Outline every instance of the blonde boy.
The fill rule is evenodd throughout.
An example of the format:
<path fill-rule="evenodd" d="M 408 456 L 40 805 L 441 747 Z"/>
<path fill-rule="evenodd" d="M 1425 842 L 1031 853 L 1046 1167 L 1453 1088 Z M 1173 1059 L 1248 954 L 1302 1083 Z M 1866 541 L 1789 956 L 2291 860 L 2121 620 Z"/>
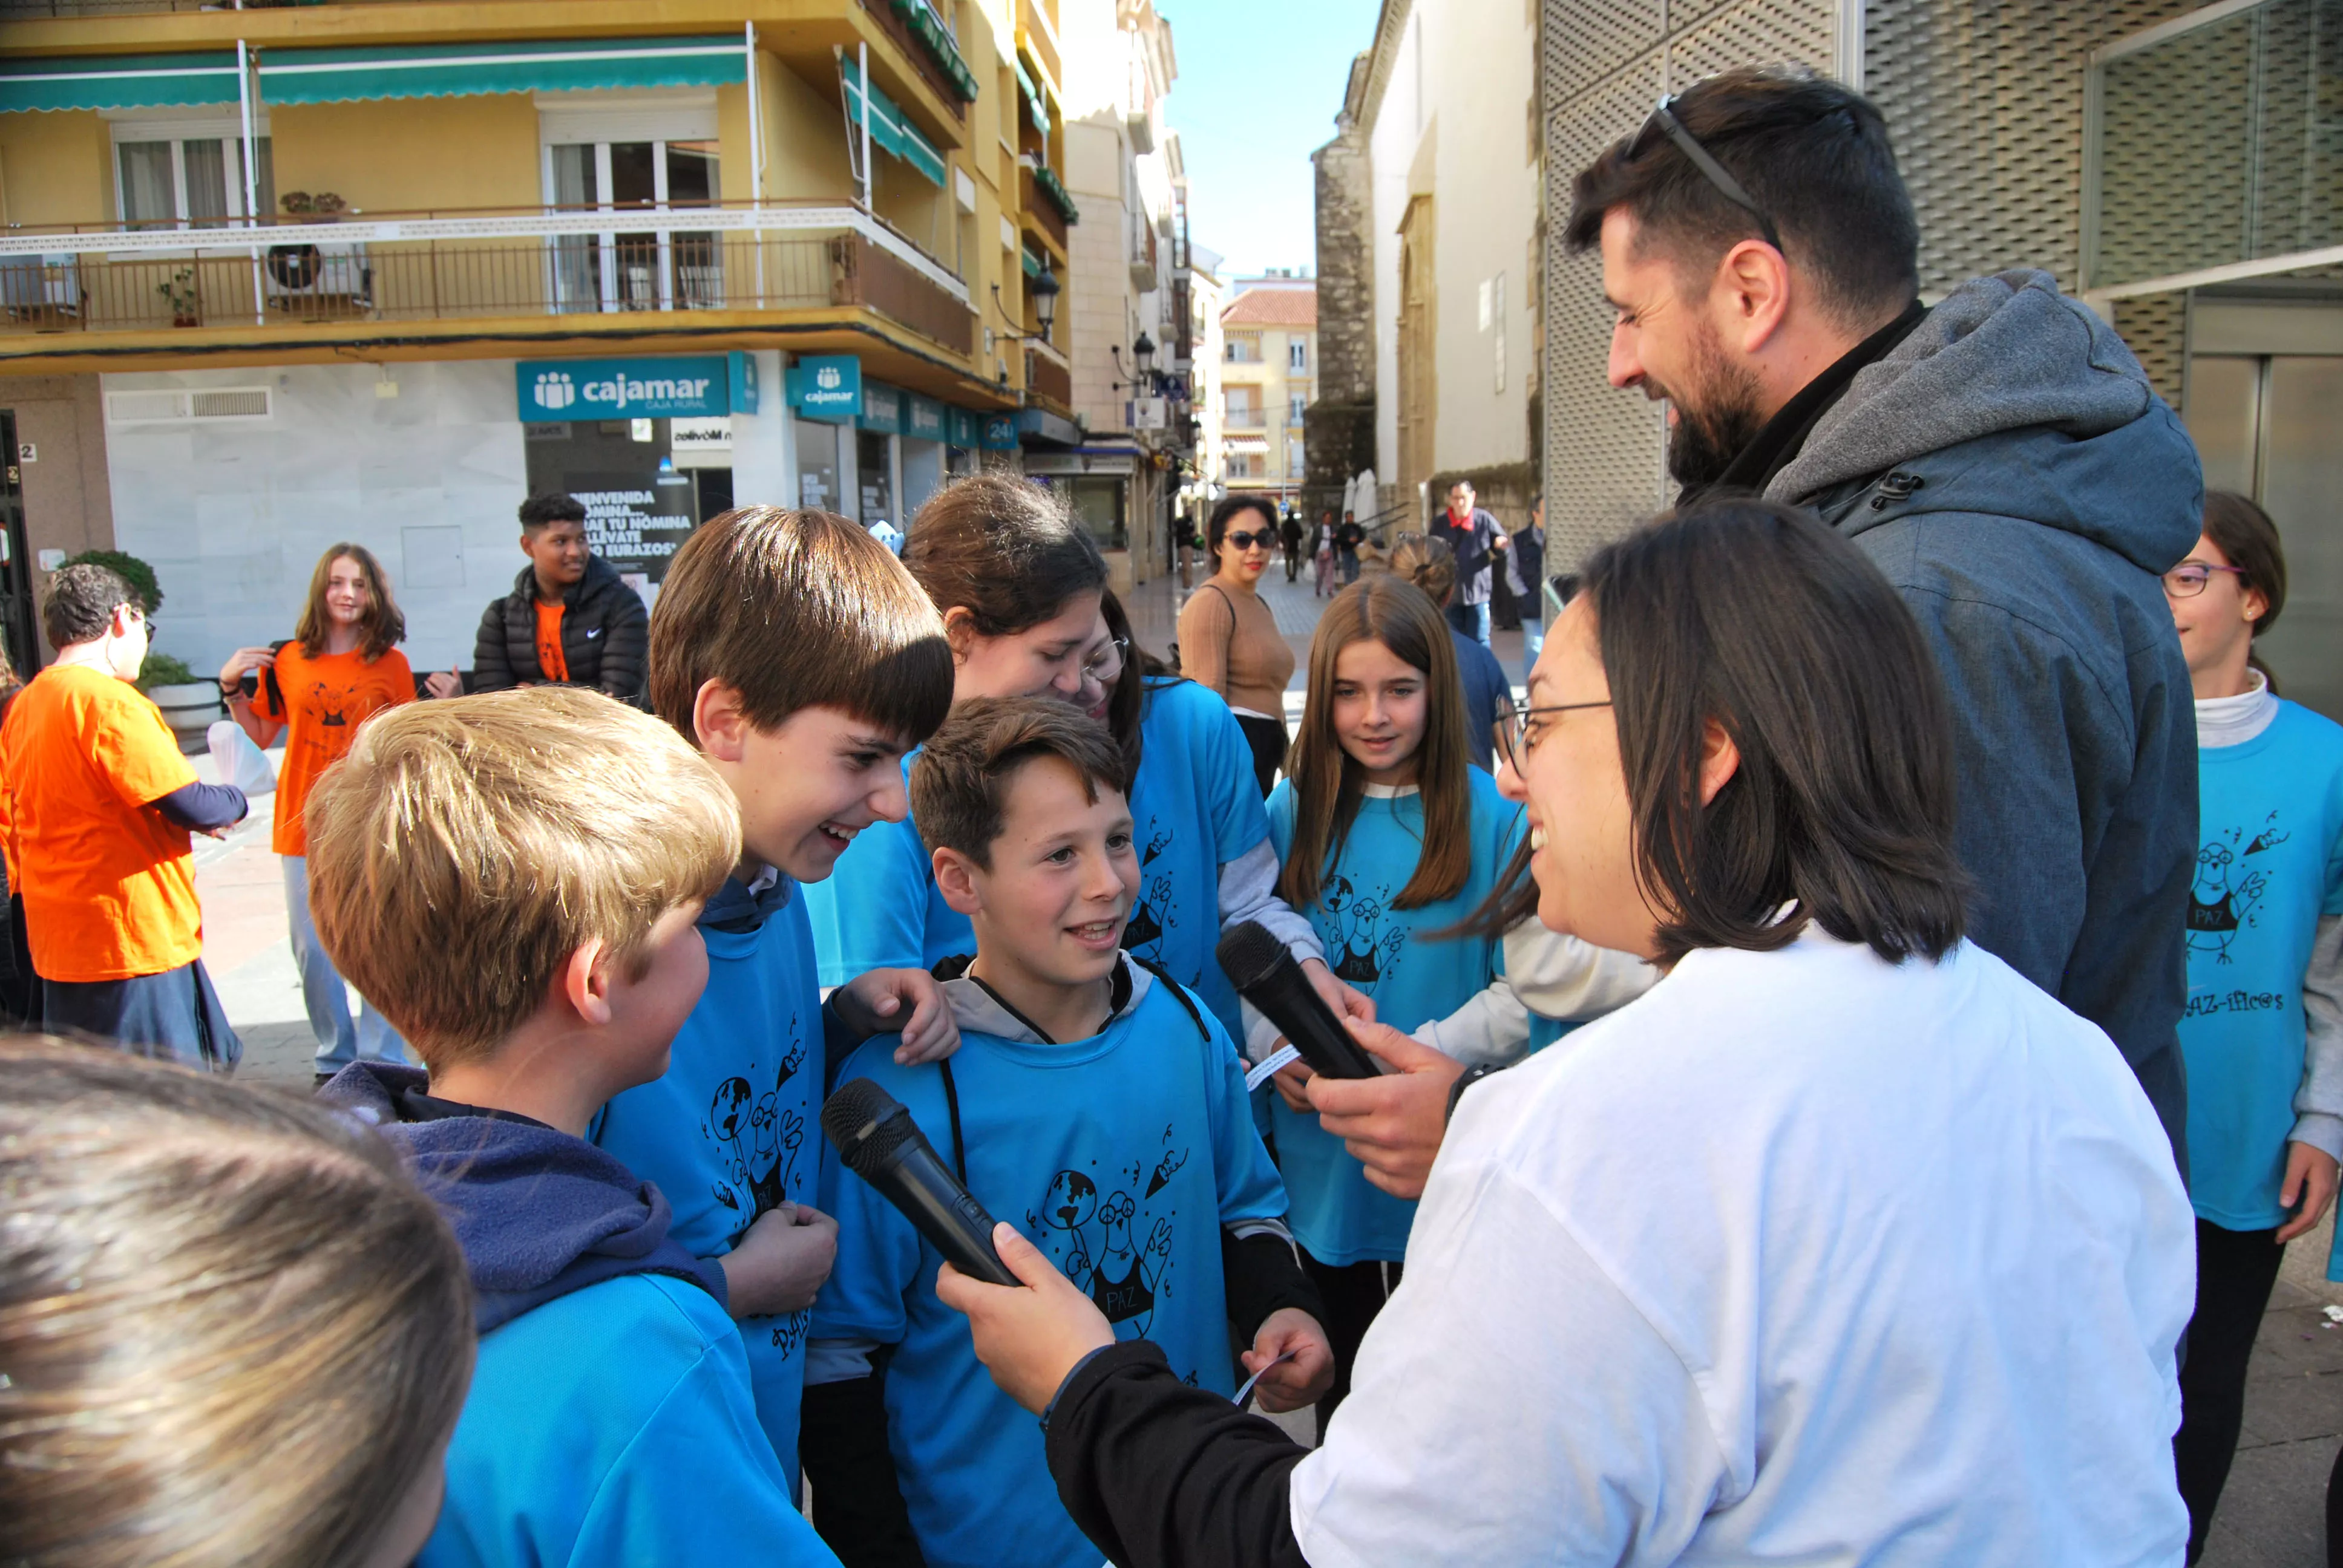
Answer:
<path fill-rule="evenodd" d="M 317 928 L 339 972 L 382 1009 L 426 1064 L 424 1070 L 359 1061 L 335 1077 L 322 1097 L 384 1128 L 408 1153 L 461 1241 L 478 1302 L 478 1363 L 448 1452 L 447 1501 L 423 1564 L 626 1563 L 688 1540 L 693 1551 L 799 1565 L 834 1563 L 792 1505 L 786 1479 L 757 1425 L 742 1343 L 728 1312 L 770 1312 L 783 1290 L 776 1256 L 780 1221 L 751 1231 L 719 1267 L 704 1264 L 670 1238 L 668 1201 L 582 1134 L 609 1097 L 661 1075 L 677 1030 L 699 999 L 708 967 L 695 917 L 739 857 L 739 815 L 722 781 L 669 728 L 608 698 L 577 689 L 544 689 L 418 704 L 377 715 L 308 799 L 310 891 Z"/>

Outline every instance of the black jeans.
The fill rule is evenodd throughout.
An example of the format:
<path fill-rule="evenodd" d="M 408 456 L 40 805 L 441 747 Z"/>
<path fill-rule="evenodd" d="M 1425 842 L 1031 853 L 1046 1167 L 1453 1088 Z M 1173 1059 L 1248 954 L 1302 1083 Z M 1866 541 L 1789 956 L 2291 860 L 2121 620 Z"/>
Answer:
<path fill-rule="evenodd" d="M 2196 1222 L 2197 1272 L 2196 1308 L 2187 1332 L 2186 1355 L 2179 1375 L 2184 1416 L 2173 1441 L 2178 1488 L 2191 1517 L 2187 1560 L 2193 1563 L 2201 1553 L 2239 1438 L 2247 1369 L 2258 1329 L 2278 1275 L 2284 1250 L 2275 1243 L 2276 1229 L 2239 1232 L 2198 1219 Z"/>
<path fill-rule="evenodd" d="M 1240 713 L 1235 716 L 1252 750 L 1256 780 L 1264 799 L 1272 791 L 1279 770 L 1285 761 L 1290 739 L 1282 721 Z"/>
<path fill-rule="evenodd" d="M 1401 1262 L 1371 1261 L 1347 1265 L 1327 1264 L 1301 1248 L 1303 1269 L 1319 1290 L 1325 1311 L 1324 1327 L 1334 1359 L 1334 1376 L 1327 1392 L 1316 1404 L 1320 1441 L 1333 1412 L 1350 1391 L 1352 1373 L 1358 1352 L 1369 1327 L 1401 1281 L 1403 1266 Z"/>

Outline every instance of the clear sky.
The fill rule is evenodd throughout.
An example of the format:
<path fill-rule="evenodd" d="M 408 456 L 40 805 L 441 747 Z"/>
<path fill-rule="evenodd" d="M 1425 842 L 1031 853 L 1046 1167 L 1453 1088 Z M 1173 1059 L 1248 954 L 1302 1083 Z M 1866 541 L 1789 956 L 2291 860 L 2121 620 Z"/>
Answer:
<path fill-rule="evenodd" d="M 1190 232 L 1192 243 L 1222 254 L 1223 277 L 1278 266 L 1315 266 L 1312 151 L 1332 137 L 1352 57 L 1371 45 L 1380 6 L 1376 0 L 1157 0 L 1158 9 L 1172 24 L 1180 73 L 1166 106 L 1168 124 L 1178 132 L 1190 183 Z"/>

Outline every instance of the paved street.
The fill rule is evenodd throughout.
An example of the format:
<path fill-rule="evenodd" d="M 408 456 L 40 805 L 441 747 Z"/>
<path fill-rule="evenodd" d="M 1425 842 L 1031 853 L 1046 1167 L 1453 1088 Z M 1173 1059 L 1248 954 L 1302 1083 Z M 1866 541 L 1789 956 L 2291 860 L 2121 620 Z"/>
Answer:
<path fill-rule="evenodd" d="M 2252 1369 L 2244 1437 L 2202 1568 L 2324 1568 L 2324 1484 L 2343 1432 L 2343 1329 L 2327 1321 L 2323 1307 L 2343 1302 L 2343 1290 L 2323 1278 L 2332 1221 L 2293 1244 L 2260 1335 Z M 278 859 L 269 851 L 269 799 L 261 800 L 253 817 L 224 841 L 199 840 L 196 877 L 206 918 L 206 958 L 246 1051 L 242 1078 L 305 1091 L 309 1087 L 313 1046 L 289 950 Z M 1312 598 L 1309 575 L 1288 586 L 1280 565 L 1265 579 L 1263 591 L 1297 658 L 1287 702 L 1289 722 L 1299 719 L 1312 630 L 1323 601 Z M 1129 600 L 1135 636 L 1159 656 L 1172 643 L 1179 596 L 1175 577 L 1142 585 Z M 1519 634 L 1498 633 L 1494 649 L 1510 672 L 1519 675 Z M 1306 1438 L 1312 1423 L 1307 1414 L 1288 1419 L 1289 1429 Z M 208 758 L 197 758 L 198 771 L 211 778 Z"/>

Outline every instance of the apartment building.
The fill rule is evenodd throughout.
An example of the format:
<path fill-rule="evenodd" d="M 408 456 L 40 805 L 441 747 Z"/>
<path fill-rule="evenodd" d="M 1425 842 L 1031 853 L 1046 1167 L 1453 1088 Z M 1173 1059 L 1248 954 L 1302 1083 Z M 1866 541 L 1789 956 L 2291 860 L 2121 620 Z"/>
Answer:
<path fill-rule="evenodd" d="M 1382 0 L 1371 45 L 1355 59 L 1336 120 L 1338 136 L 1315 154 L 1319 256 L 1328 366 L 1313 436 L 1321 455 L 1308 482 L 1331 506 L 1346 483 L 1369 467 L 1378 477 L 1383 517 L 1392 521 L 1425 519 L 1459 478 L 1473 483 L 1483 503 L 1509 527 L 1525 523 L 1537 482 L 1537 277 L 1542 261 L 1538 60 L 1534 12 L 1514 0 Z"/>
<path fill-rule="evenodd" d="M 1179 72 L 1172 26 L 1148 0 L 1061 0 L 1069 95 L 1064 132 L 1069 185 L 1083 219 L 1071 238 L 1071 277 L 1057 370 L 1070 385 L 1072 421 L 1027 418 L 1026 473 L 1064 490 L 1105 551 L 1115 585 L 1123 590 L 1160 575 L 1172 560 L 1172 505 L 1193 442 L 1185 430 L 1192 353 L 1185 322 L 1184 173 L 1177 136 L 1167 125 L 1167 100 Z"/>
<path fill-rule="evenodd" d="M 41 572 L 75 548 L 112 546 L 150 561 L 170 602 L 157 646 L 205 668 L 235 647 L 286 635 L 318 552 L 344 538 L 373 548 L 396 579 L 417 668 L 467 664 L 479 607 L 513 580 L 516 503 L 532 490 L 568 490 L 587 502 L 593 543 L 652 601 L 672 551 L 698 523 L 735 502 L 819 505 L 899 527 L 949 472 L 1020 459 L 1020 418 L 1071 417 L 1066 387 L 1033 370 L 1075 206 L 1066 191 L 1055 0 L 607 0 L 589 5 L 397 0 L 197 11 L 112 0 L 52 0 L 49 15 L 0 25 L 0 427 L 17 459 L 0 518 L 0 621 L 20 662 L 35 651 L 30 606 Z"/>
<path fill-rule="evenodd" d="M 1306 464 L 1303 414 L 1315 397 L 1318 366 L 1317 292 L 1314 281 L 1290 268 L 1233 280 L 1234 296 L 1221 312 L 1220 411 L 1220 472 L 1226 488 L 1267 494 L 1284 501 L 1298 501 L 1302 492 Z"/>

